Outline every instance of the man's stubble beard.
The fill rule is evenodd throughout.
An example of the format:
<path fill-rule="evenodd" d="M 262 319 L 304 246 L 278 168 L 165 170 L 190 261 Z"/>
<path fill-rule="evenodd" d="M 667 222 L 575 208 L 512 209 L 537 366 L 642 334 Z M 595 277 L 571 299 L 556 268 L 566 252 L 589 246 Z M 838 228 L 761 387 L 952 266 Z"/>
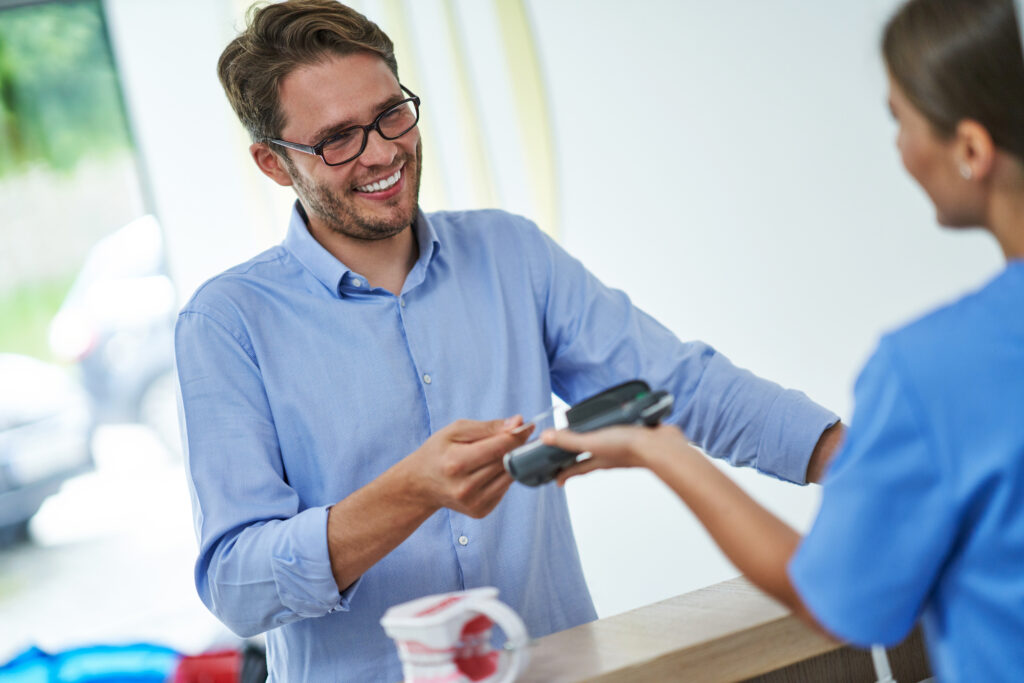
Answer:
<path fill-rule="evenodd" d="M 412 183 L 412 206 L 395 219 L 374 219 L 360 213 L 351 201 L 343 200 L 336 191 L 324 184 L 311 182 L 301 174 L 288 156 L 285 162 L 300 201 L 308 215 L 314 215 L 328 230 L 356 240 L 375 241 L 386 239 L 397 235 L 412 224 L 417 214 L 422 164 L 422 144 L 420 140 L 416 147 L 414 164 L 408 163 L 413 160 L 406 155 L 403 170 L 403 180 L 407 183 Z"/>

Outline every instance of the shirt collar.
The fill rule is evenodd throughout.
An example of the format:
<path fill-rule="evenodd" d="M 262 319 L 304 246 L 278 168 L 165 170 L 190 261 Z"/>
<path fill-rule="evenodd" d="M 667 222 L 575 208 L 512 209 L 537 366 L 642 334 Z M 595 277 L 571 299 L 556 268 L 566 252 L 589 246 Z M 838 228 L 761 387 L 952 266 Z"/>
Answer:
<path fill-rule="evenodd" d="M 422 283 L 426 276 L 427 269 L 434 258 L 440 246 L 440 241 L 434 227 L 426 214 L 419 209 L 412 228 L 415 230 L 420 253 L 416 262 L 407 277 L 403 287 L 403 292 L 407 292 Z"/>
<path fill-rule="evenodd" d="M 299 201 L 295 201 L 290 218 L 289 226 L 283 245 L 329 290 L 340 296 L 342 292 L 341 285 L 346 275 L 351 272 L 350 268 L 331 254 L 311 235 L 308 229 L 305 212 Z M 422 211 L 418 211 L 413 225 L 420 248 L 420 254 L 408 276 L 404 287 L 406 291 L 420 284 L 425 277 L 427 267 L 433 259 L 440 245 L 440 241 L 432 224 Z"/>

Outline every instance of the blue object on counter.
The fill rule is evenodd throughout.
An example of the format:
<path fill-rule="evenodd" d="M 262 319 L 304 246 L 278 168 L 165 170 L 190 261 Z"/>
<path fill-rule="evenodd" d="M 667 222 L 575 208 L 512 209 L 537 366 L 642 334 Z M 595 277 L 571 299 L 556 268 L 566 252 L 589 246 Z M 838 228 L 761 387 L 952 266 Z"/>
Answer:
<path fill-rule="evenodd" d="M 51 654 L 33 646 L 0 667 L 0 683 L 164 683 L 173 674 L 181 654 L 167 647 L 149 644 L 132 644 L 120 646 L 106 645 L 89 646 Z"/>

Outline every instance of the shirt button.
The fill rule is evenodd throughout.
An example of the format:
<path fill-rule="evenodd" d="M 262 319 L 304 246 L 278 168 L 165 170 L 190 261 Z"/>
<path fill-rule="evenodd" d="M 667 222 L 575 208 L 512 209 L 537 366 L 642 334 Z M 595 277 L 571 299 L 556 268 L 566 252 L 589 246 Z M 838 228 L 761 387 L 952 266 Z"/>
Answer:
<path fill-rule="evenodd" d="M 404 298 L 405 297 L 400 297 L 399 300 L 400 305 L 403 309 L 406 306 L 406 302 Z"/>
<path fill-rule="evenodd" d="M 423 382 L 428 385 L 431 384 L 432 380 L 431 376 L 428 374 L 424 374 L 423 377 Z"/>
<path fill-rule="evenodd" d="M 458 541 L 460 545 L 464 546 L 468 545 L 469 540 L 465 535 L 458 537 Z"/>
<path fill-rule="evenodd" d="M 355 277 L 352 281 L 353 286 L 358 287 L 362 287 L 363 283 L 361 279 Z"/>

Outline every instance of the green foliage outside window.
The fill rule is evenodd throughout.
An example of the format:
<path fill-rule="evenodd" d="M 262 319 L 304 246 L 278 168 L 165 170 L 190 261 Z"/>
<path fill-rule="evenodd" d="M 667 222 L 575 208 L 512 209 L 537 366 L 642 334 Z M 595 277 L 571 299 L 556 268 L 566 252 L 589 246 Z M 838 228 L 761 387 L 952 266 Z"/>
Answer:
<path fill-rule="evenodd" d="M 49 324 L 71 286 L 71 276 L 63 278 L 25 285 L 0 294 L 0 352 L 12 352 L 35 356 L 45 360 L 52 360 L 48 345 L 47 337 Z"/>
<path fill-rule="evenodd" d="M 0 11 L 0 179 L 36 165 L 42 165 L 58 171 L 71 171 L 83 157 L 95 158 L 124 153 L 131 146 L 112 58 L 108 44 L 99 0 L 31 5 Z"/>

